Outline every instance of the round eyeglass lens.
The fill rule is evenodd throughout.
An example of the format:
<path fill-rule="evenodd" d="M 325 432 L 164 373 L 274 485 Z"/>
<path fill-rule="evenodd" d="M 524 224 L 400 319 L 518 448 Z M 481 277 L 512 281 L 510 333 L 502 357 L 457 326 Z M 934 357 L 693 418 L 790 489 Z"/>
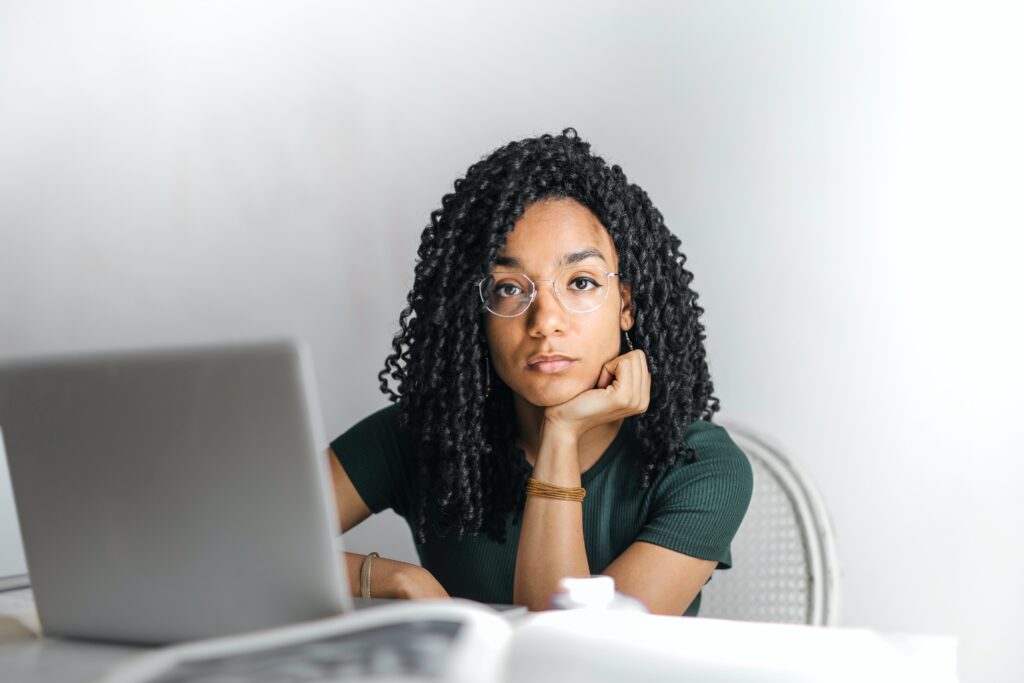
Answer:
<path fill-rule="evenodd" d="M 597 309 L 607 296 L 608 288 L 609 273 L 595 266 L 586 266 L 569 268 L 560 272 L 555 282 L 557 294 L 564 307 L 575 312 L 588 312 Z"/>
<path fill-rule="evenodd" d="M 533 284 L 523 273 L 495 273 L 480 282 L 480 295 L 487 309 L 494 314 L 505 317 L 512 317 L 520 314 L 528 308 L 532 300 Z"/>

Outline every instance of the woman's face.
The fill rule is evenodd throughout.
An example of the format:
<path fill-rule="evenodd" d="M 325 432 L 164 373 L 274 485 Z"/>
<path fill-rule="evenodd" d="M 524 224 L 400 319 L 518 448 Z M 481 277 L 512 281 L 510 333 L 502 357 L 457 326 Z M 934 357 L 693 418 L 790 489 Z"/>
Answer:
<path fill-rule="evenodd" d="M 531 204 L 517 222 L 491 273 L 522 272 L 537 283 L 537 296 L 523 314 L 508 318 L 486 313 L 484 326 L 491 359 L 498 375 L 517 395 L 534 406 L 543 407 L 561 404 L 596 386 L 603 365 L 620 354 L 620 331 L 631 329 L 633 322 L 628 286 L 620 284 L 618 277 L 603 278 L 597 284 L 606 289 L 607 296 L 597 309 L 587 313 L 574 313 L 566 310 L 555 297 L 551 282 L 575 255 L 590 251 L 586 257 L 571 264 L 575 267 L 597 266 L 610 273 L 618 272 L 617 252 L 608 232 L 588 208 L 571 199 L 552 199 Z M 569 362 L 535 362 L 538 355 L 564 356 Z M 594 286 L 582 280 L 569 284 L 576 290 Z"/>

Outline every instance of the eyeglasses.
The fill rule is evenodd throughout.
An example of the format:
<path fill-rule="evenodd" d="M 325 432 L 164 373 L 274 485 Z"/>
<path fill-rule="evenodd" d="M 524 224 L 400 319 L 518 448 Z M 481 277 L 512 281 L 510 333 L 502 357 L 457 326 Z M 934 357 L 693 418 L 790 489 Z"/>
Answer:
<path fill-rule="evenodd" d="M 600 307 L 607 297 L 611 277 L 619 277 L 619 273 L 610 273 L 599 267 L 589 266 L 574 266 L 561 270 L 553 279 L 534 281 L 524 273 L 496 272 L 482 279 L 478 285 L 480 297 L 487 311 L 501 317 L 515 317 L 524 313 L 535 300 L 537 293 L 537 282 L 550 282 L 557 300 L 566 311 L 573 313 L 588 313 Z"/>

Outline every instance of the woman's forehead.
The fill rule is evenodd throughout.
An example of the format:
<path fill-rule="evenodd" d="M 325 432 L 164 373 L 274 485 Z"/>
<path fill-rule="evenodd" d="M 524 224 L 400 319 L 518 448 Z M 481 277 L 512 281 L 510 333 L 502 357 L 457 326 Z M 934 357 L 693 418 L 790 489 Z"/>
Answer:
<path fill-rule="evenodd" d="M 547 269 L 585 261 L 600 264 L 611 271 L 617 267 L 617 256 L 613 241 L 605 228 L 591 211 L 574 200 L 560 199 L 535 203 L 528 207 L 509 234 L 505 247 L 500 252 L 496 265 L 504 267 L 517 267 L 525 269 Z"/>

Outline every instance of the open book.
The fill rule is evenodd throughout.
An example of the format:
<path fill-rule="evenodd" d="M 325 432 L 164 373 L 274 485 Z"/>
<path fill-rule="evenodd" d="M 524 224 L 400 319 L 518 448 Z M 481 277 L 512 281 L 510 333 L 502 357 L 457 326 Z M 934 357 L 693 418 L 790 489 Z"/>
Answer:
<path fill-rule="evenodd" d="M 594 609 L 557 610 L 509 617 L 481 604 L 457 599 L 452 601 L 402 602 L 324 620 L 248 634 L 166 647 L 128 660 L 100 680 L 104 683 L 181 683 L 205 681 L 441 681 L 485 683 L 581 683 L 661 681 L 820 681 L 829 683 L 926 681 L 932 683 L 956 683 L 956 639 L 948 636 L 885 634 L 862 628 L 831 628 L 650 615 L 636 612 Z"/>

